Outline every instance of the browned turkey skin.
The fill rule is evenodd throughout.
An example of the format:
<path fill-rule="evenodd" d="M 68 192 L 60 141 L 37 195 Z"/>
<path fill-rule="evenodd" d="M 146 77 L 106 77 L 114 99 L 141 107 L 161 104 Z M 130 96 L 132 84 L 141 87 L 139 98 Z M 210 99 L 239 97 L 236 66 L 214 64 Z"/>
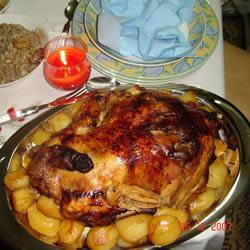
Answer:
<path fill-rule="evenodd" d="M 213 155 L 214 145 L 214 140 L 217 135 L 218 121 L 207 112 L 198 108 L 196 103 L 186 104 L 167 93 L 145 90 L 137 87 L 129 90 L 102 94 L 96 93 L 86 99 L 82 103 L 81 109 L 70 126 L 62 131 L 41 147 L 33 159 L 28 170 L 31 180 L 31 184 L 41 193 L 53 198 L 60 206 L 63 215 L 67 218 L 80 220 L 90 226 L 111 224 L 117 215 L 129 210 L 139 211 L 158 207 L 162 204 L 180 207 L 185 206 L 186 201 L 201 178 L 206 174 L 209 161 Z"/>

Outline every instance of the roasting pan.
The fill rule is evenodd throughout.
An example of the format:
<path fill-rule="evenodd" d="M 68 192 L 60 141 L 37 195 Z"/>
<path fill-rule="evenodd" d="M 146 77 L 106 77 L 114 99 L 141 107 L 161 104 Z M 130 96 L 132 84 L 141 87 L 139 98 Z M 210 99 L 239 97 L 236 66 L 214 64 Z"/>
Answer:
<path fill-rule="evenodd" d="M 200 100 L 210 105 L 223 114 L 228 121 L 229 125 L 237 140 L 240 156 L 240 165 L 238 174 L 231 189 L 224 199 L 200 222 L 208 225 L 219 220 L 239 198 L 244 192 L 247 186 L 250 174 L 250 127 L 249 122 L 239 110 L 228 101 L 210 92 L 190 86 L 175 84 L 166 84 L 158 87 L 152 86 L 153 89 L 168 89 L 175 93 L 184 93 L 188 91 L 194 91 Z M 20 225 L 12 213 L 7 196 L 4 183 L 3 181 L 11 159 L 15 151 L 18 147 L 24 137 L 25 137 L 43 122 L 47 120 L 53 114 L 60 111 L 66 107 L 58 107 L 43 114 L 28 123 L 16 132 L 3 146 L 0 150 L 0 195 L 1 199 L 0 204 L 0 238 L 14 248 L 19 249 L 31 249 L 37 250 L 41 249 L 46 250 L 58 249 L 59 247 L 49 245 L 32 236 L 22 225 Z M 189 230 L 185 232 L 172 244 L 166 247 L 162 247 L 162 249 L 167 249 L 175 246 L 199 234 L 201 230 L 198 230 L 198 225 L 196 225 Z M 150 245 L 145 245 L 142 249 L 155 249 L 159 247 Z"/>

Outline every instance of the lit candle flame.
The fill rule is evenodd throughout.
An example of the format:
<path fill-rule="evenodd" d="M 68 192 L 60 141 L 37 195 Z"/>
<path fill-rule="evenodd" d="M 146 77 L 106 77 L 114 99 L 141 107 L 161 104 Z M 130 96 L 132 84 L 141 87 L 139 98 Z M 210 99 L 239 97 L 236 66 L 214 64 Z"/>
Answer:
<path fill-rule="evenodd" d="M 60 55 L 60 59 L 62 63 L 66 66 L 67 66 L 67 64 L 66 55 L 64 50 L 61 50 L 59 51 Z"/>

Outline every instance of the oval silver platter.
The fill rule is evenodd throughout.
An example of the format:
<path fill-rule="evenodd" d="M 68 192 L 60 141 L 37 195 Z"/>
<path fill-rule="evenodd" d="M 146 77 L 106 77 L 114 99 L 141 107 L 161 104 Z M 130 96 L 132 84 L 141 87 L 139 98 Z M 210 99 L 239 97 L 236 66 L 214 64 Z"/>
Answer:
<path fill-rule="evenodd" d="M 214 210 L 207 215 L 200 223 L 204 223 L 204 225 L 210 225 L 220 219 L 237 200 L 239 200 L 239 196 L 243 194 L 247 186 L 250 173 L 250 126 L 248 121 L 240 111 L 228 101 L 214 94 L 204 90 L 184 85 L 176 84 L 164 84 L 157 87 L 153 85 L 146 88 L 159 89 L 168 89 L 175 93 L 183 93 L 189 91 L 194 91 L 200 100 L 210 105 L 223 114 L 227 118 L 230 128 L 236 137 L 240 154 L 240 166 L 238 174 L 231 189 L 224 199 L 216 206 Z M 20 225 L 12 213 L 3 181 L 5 176 L 11 159 L 14 153 L 23 139 L 42 123 L 49 119 L 51 115 L 64 109 L 66 107 L 59 107 L 44 113 L 21 128 L 6 142 L 0 150 L 0 195 L 1 199 L 0 206 L 0 238 L 16 249 L 40 249 L 47 250 L 58 249 L 58 247 L 46 244 L 34 237 Z M 199 234 L 198 226 L 197 224 L 186 232 L 182 234 L 174 244 L 161 248 L 163 249 L 167 249 L 175 246 Z M 143 247 L 143 249 L 158 249 L 159 247 L 148 245 Z"/>

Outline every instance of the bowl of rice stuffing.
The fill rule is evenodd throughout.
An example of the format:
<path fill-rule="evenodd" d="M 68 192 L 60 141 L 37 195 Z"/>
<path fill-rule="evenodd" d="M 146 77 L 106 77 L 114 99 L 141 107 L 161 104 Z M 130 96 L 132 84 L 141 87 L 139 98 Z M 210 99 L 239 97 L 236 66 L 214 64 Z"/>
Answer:
<path fill-rule="evenodd" d="M 47 41 L 47 37 L 44 30 L 38 25 L 31 25 L 32 22 L 29 22 L 27 18 L 13 18 L 12 15 L 6 15 L 1 15 L 0 20 L 0 87 L 6 87 L 19 82 L 32 73 L 41 63 L 43 59 L 43 48 Z M 19 24 L 18 19 L 22 20 Z"/>
<path fill-rule="evenodd" d="M 9 6 L 11 2 L 10 0 L 0 0 L 0 13 L 3 13 Z"/>

